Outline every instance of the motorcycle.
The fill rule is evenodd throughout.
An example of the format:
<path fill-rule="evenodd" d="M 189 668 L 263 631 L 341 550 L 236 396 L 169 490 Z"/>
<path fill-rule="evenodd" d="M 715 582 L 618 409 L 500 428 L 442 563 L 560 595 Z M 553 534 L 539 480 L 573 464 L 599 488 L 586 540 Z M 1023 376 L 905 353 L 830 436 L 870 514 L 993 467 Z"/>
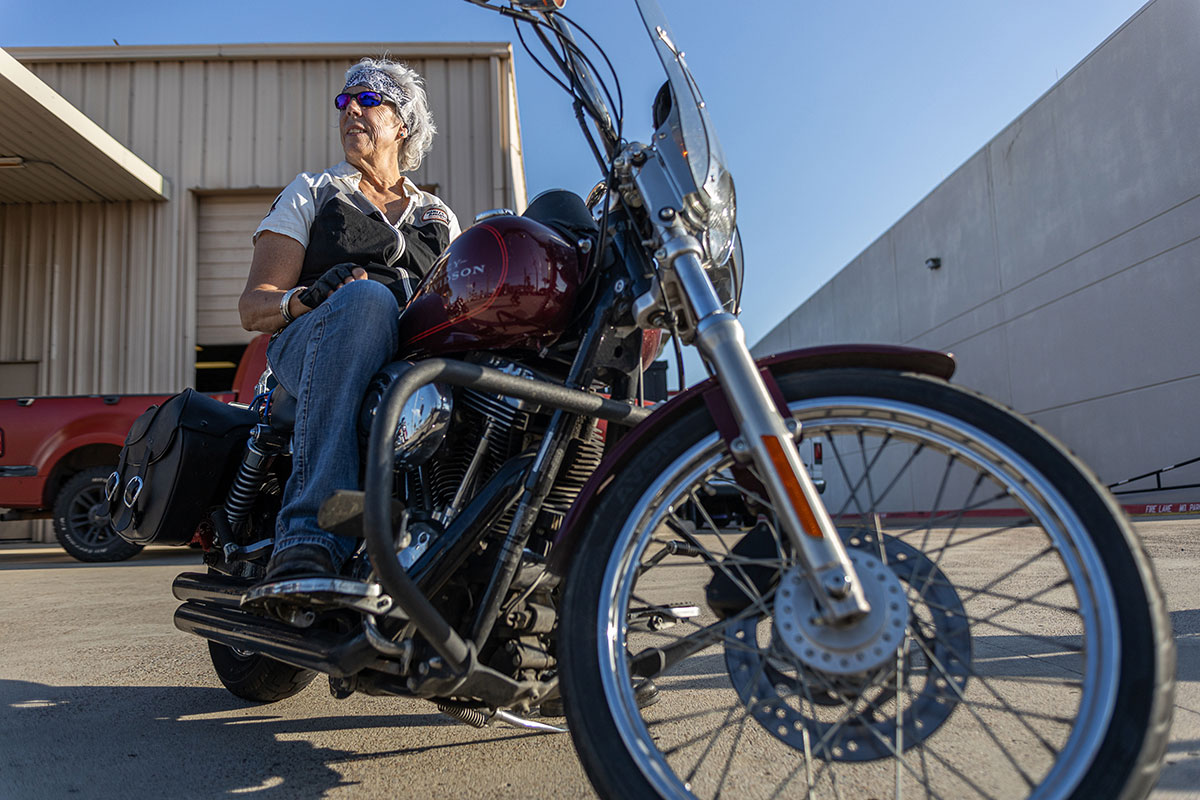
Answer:
<path fill-rule="evenodd" d="M 261 612 L 271 593 L 259 587 L 289 460 L 288 398 L 264 384 L 249 442 L 222 479 L 226 497 L 197 530 L 177 530 L 177 543 L 203 541 L 209 569 L 176 578 L 176 627 L 206 638 L 219 680 L 238 696 L 265 703 L 291 696 L 321 672 L 338 698 L 357 693 L 425 697 L 459 720 L 478 726 L 500 721 L 541 730 L 569 730 L 586 772 L 601 797 L 834 796 L 1143 797 L 1152 789 L 1167 744 L 1175 658 L 1165 606 L 1147 557 L 1120 508 L 1079 461 L 1031 423 L 982 396 L 950 385 L 954 362 L 943 354 L 890 346 L 821 347 L 752 360 L 738 318 L 742 278 L 733 182 L 699 88 L 656 0 L 635 1 L 667 79 L 655 100 L 649 143 L 627 141 L 611 89 L 558 0 L 467 0 L 532 31 L 572 103 L 604 176 L 587 200 L 563 190 L 539 195 L 523 214 L 487 213 L 449 246 L 402 314 L 403 353 L 377 376 L 363 402 L 364 490 L 334 494 L 321 509 L 321 527 L 364 539 L 343 577 L 294 581 L 309 601 L 281 622 Z M 664 349 L 664 340 L 698 348 L 711 377 L 653 408 L 640 401 L 642 371 Z M 806 464 L 824 459 L 819 486 Z"/>

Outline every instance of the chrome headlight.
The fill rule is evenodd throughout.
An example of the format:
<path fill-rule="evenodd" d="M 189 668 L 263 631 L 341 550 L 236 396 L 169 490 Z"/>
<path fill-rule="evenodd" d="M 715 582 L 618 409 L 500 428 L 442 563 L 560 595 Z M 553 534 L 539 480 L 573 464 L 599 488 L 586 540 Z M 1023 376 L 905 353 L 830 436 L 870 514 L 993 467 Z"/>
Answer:
<path fill-rule="evenodd" d="M 736 227 L 736 199 L 732 175 L 722 169 L 715 180 L 705 187 L 708 195 L 707 211 L 705 215 L 705 224 L 704 245 L 710 261 L 717 266 L 724 266 L 733 251 Z"/>
<path fill-rule="evenodd" d="M 736 198 L 731 174 L 721 168 L 714 180 L 709 181 L 702 192 L 695 192 L 685 198 L 686 211 L 685 217 L 693 229 L 702 239 L 707 260 L 717 266 L 722 266 L 727 262 L 734 246 L 734 235 L 736 228 Z"/>
<path fill-rule="evenodd" d="M 393 438 L 395 465 L 400 468 L 414 468 L 426 462 L 436 451 L 444 439 L 454 407 L 449 385 L 434 383 L 424 385 L 411 395 L 403 407 Z M 407 362 L 397 362 L 386 366 L 372 378 L 362 404 L 359 420 L 360 442 L 365 452 L 369 435 L 379 404 L 388 387 L 413 366 Z"/>
<path fill-rule="evenodd" d="M 703 193 L 696 193 L 687 197 L 687 218 L 702 239 L 705 257 L 705 268 L 725 308 L 735 314 L 739 311 L 742 276 L 741 272 L 740 243 L 736 226 L 736 199 L 732 176 L 721 168 L 716 178 L 707 184 Z"/>

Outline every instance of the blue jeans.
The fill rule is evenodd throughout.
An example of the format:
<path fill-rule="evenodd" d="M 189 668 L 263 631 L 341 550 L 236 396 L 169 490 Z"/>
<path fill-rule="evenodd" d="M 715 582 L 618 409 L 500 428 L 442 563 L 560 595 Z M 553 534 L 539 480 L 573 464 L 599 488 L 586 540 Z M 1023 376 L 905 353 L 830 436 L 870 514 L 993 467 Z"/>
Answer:
<path fill-rule="evenodd" d="M 336 290 L 323 304 L 293 321 L 268 345 L 267 360 L 277 380 L 298 401 L 292 442 L 293 456 L 292 472 L 284 488 L 282 505 L 277 522 L 275 553 L 300 544 L 315 544 L 328 549 L 337 568 L 356 550 L 358 539 L 331 534 L 317 527 L 317 513 L 323 501 L 338 489 L 360 489 L 360 461 L 357 427 L 360 405 L 371 377 L 393 359 L 398 346 L 398 303 L 383 283 L 361 279 Z"/>

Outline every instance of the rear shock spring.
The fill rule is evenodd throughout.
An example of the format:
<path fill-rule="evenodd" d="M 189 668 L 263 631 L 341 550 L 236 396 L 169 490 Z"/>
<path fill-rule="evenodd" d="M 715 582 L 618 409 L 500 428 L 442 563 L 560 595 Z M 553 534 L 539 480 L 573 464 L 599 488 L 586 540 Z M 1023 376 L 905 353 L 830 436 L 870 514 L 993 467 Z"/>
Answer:
<path fill-rule="evenodd" d="M 232 532 L 237 535 L 247 518 L 256 498 L 266 479 L 271 462 L 278 449 L 271 430 L 261 431 L 265 426 L 259 425 L 252 433 L 248 441 L 245 453 L 224 505 L 226 516 Z"/>

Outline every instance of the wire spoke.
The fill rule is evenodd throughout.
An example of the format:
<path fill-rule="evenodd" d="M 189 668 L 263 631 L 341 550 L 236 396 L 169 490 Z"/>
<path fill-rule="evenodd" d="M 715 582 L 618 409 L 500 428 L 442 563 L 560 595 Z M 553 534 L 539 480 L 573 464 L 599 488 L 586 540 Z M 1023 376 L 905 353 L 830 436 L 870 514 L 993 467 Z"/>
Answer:
<path fill-rule="evenodd" d="M 705 749 L 701 752 L 692 768 L 687 775 L 686 781 L 689 783 L 693 781 L 702 764 L 715 745 L 720 734 L 726 727 L 737 710 L 737 706 L 732 704 L 724 720 L 713 732 Z M 748 718 L 744 714 L 739 723 L 739 730 L 743 729 Z"/>
<path fill-rule="evenodd" d="M 946 463 L 938 488 L 935 498 L 931 507 L 930 515 L 924 527 L 924 534 L 921 545 L 917 548 L 923 552 L 927 550 L 929 537 L 931 536 L 933 528 L 933 519 L 937 509 L 941 508 L 943 494 L 949 481 L 949 475 L 956 461 L 956 457 L 952 454 L 947 456 Z"/>
<path fill-rule="evenodd" d="M 746 728 L 749 717 L 743 717 L 738 726 L 738 730 L 733 742 L 730 747 L 728 755 L 725 761 L 724 767 L 721 773 L 721 778 L 714 794 L 714 798 L 719 798 L 723 792 L 726 780 L 728 778 L 733 759 Z"/>
<path fill-rule="evenodd" d="M 660 750 L 664 756 L 669 756 L 703 740 L 711 733 L 714 739 L 729 723 L 734 714 L 740 709 L 742 713 L 741 720 L 748 719 L 753 713 L 756 708 L 767 706 L 764 702 L 748 704 L 739 701 L 730 705 L 730 709 L 723 721 L 710 731 L 699 733 L 669 748 Z M 766 664 L 766 659 L 761 659 L 753 675 L 750 684 L 756 683 L 762 677 Z"/>
<path fill-rule="evenodd" d="M 759 591 L 753 580 L 746 576 L 744 570 L 738 570 L 745 579 L 745 583 L 725 564 L 723 558 L 719 560 L 678 520 L 672 516 L 668 518 L 667 523 L 678 535 L 702 553 L 701 557 L 710 567 L 721 570 L 734 584 L 760 610 L 763 615 L 770 616 L 770 611 L 765 604 L 765 597 Z"/>
<path fill-rule="evenodd" d="M 858 492 L 864 482 L 869 480 L 870 470 L 886 448 L 891 439 L 890 432 L 882 440 L 876 453 L 869 466 L 865 465 L 865 451 L 863 452 L 864 468 L 864 473 L 857 481 L 853 481 L 847 471 L 845 462 L 833 436 L 829 436 L 829 442 L 839 469 L 846 484 L 849 489 L 849 497 L 835 516 L 842 516 L 852 501 L 858 511 L 859 515 L 865 519 L 869 514 L 874 512 L 876 506 L 872 505 L 869 512 L 864 510 L 858 496 Z M 861 445 L 861 433 L 857 433 L 858 437 Z"/>
<path fill-rule="evenodd" d="M 1026 631 L 988 619 L 979 619 L 963 614 L 963 618 L 974 625 L 983 625 L 990 626 L 1008 633 L 1038 641 L 1069 653 L 1081 653 L 1084 649 L 1082 644 L 1075 646 L 1054 637 L 1029 631 Z M 957 614 L 961 613 L 957 609 L 926 601 L 926 605 L 932 608 L 943 611 L 952 611 Z"/>
<path fill-rule="evenodd" d="M 993 798 L 994 796 L 985 791 L 981 786 L 965 774 L 965 773 L 942 756 L 932 748 L 926 745 L 921 748 L 922 755 L 927 754 L 938 762 L 949 771 L 980 795 L 987 798 Z"/>
<path fill-rule="evenodd" d="M 695 627 L 694 631 L 684 636 L 676 636 L 664 631 L 650 631 L 638 632 L 644 636 L 650 635 L 663 637 L 673 640 L 672 647 L 695 644 L 700 646 L 690 654 L 695 654 L 708 647 L 718 643 L 724 639 L 727 647 L 751 653 L 764 655 L 768 652 L 761 648 L 747 645 L 736 639 L 730 640 L 720 629 L 739 623 L 753 616 L 759 616 L 757 609 L 747 608 L 730 617 L 705 625 L 701 625 L 693 620 L 687 618 L 678 621 L 680 625 Z M 647 602 L 637 595 L 633 595 L 630 599 L 640 602 Z M 706 644 L 700 645 L 702 639 L 710 639 Z M 644 650 L 632 659 L 641 658 Z M 773 590 L 768 597 L 773 596 Z"/>
<path fill-rule="evenodd" d="M 1059 751 L 1052 745 L 1035 729 L 1029 724 L 1023 712 L 1015 708 L 997 692 L 988 679 L 981 675 L 969 661 L 963 659 L 953 646 L 943 641 L 944 646 L 962 663 L 966 666 L 972 677 L 978 681 L 991 693 L 998 703 L 1011 715 L 1051 754 L 1057 756 Z M 960 702 L 977 720 L 987 733 L 996 743 L 1031 786 L 1036 785 L 1025 773 L 995 736 L 991 729 L 979 717 L 972 703 L 967 701 L 958 682 L 953 679 L 937 657 L 918 636 L 916 640 L 928 659 L 942 675 L 948 686 L 952 687 L 959 698 Z"/>
<path fill-rule="evenodd" d="M 829 691 L 839 700 L 848 711 L 862 721 L 864 728 L 872 734 L 891 754 L 897 765 L 897 770 L 902 766 L 915 777 L 919 777 L 915 770 L 910 766 L 901 751 L 860 712 L 855 707 L 859 701 L 880 716 L 888 716 L 885 712 L 863 694 L 851 701 L 845 694 L 835 688 L 829 687 Z"/>
<path fill-rule="evenodd" d="M 931 555 L 980 541 L 998 535 L 1012 532 L 1020 528 L 1029 526 L 1031 518 L 1025 518 L 1008 526 L 997 528 L 972 536 L 961 538 L 956 541 L 951 541 L 952 537 L 948 536 L 946 544 L 925 551 L 926 555 Z M 907 535 L 913 535 L 919 531 L 911 530 L 906 532 L 897 532 L 889 534 L 901 539 Z M 991 503 L 991 498 L 982 504 Z"/>
<path fill-rule="evenodd" d="M 1000 583 L 1017 574 L 1036 563 L 1040 559 L 1050 554 L 1057 553 L 1057 549 L 1053 545 L 1049 545 L 1041 551 L 1030 556 L 1016 566 L 986 584 L 982 587 L 970 589 L 972 598 L 977 595 L 979 591 L 990 590 Z"/>
<path fill-rule="evenodd" d="M 648 728 L 695 720 L 721 713 L 725 710 L 725 706 L 716 707 L 703 710 L 686 712 L 670 716 L 660 717 L 653 719 L 644 719 L 644 722 Z M 740 702 L 729 707 L 736 708 L 741 706 Z"/>
<path fill-rule="evenodd" d="M 958 532 L 964 516 L 970 508 L 972 500 L 983 482 L 985 475 L 980 473 L 973 484 L 963 507 L 955 511 L 955 522 L 947 536 L 947 542 L 951 541 Z M 926 579 L 927 582 L 936 572 L 940 572 L 940 567 L 946 552 L 944 548 L 933 560 L 933 569 L 929 570 L 929 574 Z M 923 600 L 928 590 L 927 584 L 919 589 L 918 596 Z"/>
<path fill-rule="evenodd" d="M 987 589 L 974 590 L 967 587 L 970 592 L 970 599 L 980 596 L 984 596 L 1009 601 L 1007 605 L 990 613 L 985 617 L 973 619 L 989 620 L 1020 606 L 1027 606 L 1080 616 L 1077 608 L 1069 606 L 1050 603 L 1034 599 L 1065 586 L 1074 586 L 1069 577 L 1050 585 L 1027 597 L 1019 597 L 1005 593 Z M 938 580 L 937 584 L 945 587 L 958 588 L 946 581 Z"/>

